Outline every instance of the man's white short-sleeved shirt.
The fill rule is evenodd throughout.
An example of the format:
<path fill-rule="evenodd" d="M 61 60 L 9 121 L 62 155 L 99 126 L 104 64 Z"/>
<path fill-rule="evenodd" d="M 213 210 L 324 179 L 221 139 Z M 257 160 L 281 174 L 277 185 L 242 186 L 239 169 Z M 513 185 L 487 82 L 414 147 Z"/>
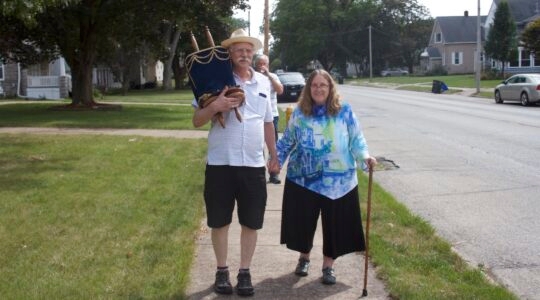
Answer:
<path fill-rule="evenodd" d="M 224 129 L 218 122 L 212 122 L 208 137 L 208 150 L 207 163 L 210 165 L 222 165 L 256 167 L 265 167 L 264 148 L 264 123 L 273 121 L 272 111 L 270 97 L 270 82 L 265 76 L 251 69 L 252 77 L 250 80 L 243 82 L 235 73 L 234 76 L 237 84 L 244 90 L 245 96 L 245 101 L 243 105 L 238 108 L 242 116 L 242 122 L 237 120 L 234 110 L 222 113 L 226 124 Z M 192 105 L 197 106 L 196 99 Z"/>

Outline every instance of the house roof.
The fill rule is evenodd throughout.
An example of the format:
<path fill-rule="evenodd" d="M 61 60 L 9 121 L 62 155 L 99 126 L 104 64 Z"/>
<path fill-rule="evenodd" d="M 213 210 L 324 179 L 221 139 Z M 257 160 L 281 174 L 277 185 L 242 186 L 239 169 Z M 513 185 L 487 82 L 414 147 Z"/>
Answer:
<path fill-rule="evenodd" d="M 538 14 L 536 14 L 524 20 L 523 21 L 524 24 L 529 24 L 527 23 L 533 22 L 538 19 L 540 18 L 540 13 Z"/>
<path fill-rule="evenodd" d="M 438 23 L 442 33 L 444 43 L 468 43 L 476 41 L 477 23 L 477 16 L 451 16 L 447 17 L 437 17 L 435 22 Z M 487 16 L 480 16 L 480 20 L 481 24 L 484 24 L 486 20 Z M 482 32 L 481 37 L 485 36 Z"/>
<path fill-rule="evenodd" d="M 442 58 L 442 56 L 438 48 L 434 47 L 428 47 L 424 50 L 426 50 L 430 58 L 434 59 L 435 58 Z"/>
<path fill-rule="evenodd" d="M 507 2 L 512 16 L 514 20 L 517 24 L 527 23 L 527 19 L 528 20 L 535 15 L 540 14 L 540 0 L 505 0 Z M 498 6 L 503 0 L 493 0 L 494 3 Z"/>

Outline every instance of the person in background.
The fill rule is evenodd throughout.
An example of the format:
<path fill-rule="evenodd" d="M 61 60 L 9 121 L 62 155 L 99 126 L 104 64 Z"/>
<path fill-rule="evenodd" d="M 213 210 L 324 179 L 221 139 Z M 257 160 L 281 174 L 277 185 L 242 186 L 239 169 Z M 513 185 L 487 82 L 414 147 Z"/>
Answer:
<path fill-rule="evenodd" d="M 232 63 L 235 81 L 245 93 L 245 103 L 239 98 L 224 96 L 228 88 L 224 88 L 216 100 L 203 108 L 198 106 L 196 100 L 192 101 L 195 109 L 192 121 L 196 128 L 211 122 L 208 138 L 208 150 L 205 174 L 204 193 L 208 225 L 211 229 L 211 237 L 217 264 L 214 287 L 215 292 L 221 294 L 231 294 L 233 290 L 229 277 L 229 269 L 227 264 L 228 246 L 228 232 L 236 202 L 239 222 L 241 226 L 240 247 L 240 264 L 237 278 L 236 293 L 241 296 L 249 296 L 255 294 L 251 281 L 250 267 L 257 240 L 257 230 L 262 228 L 267 197 L 264 150 L 265 142 L 271 157 L 267 165 L 270 172 L 279 172 L 276 149 L 272 112 L 270 98 L 270 84 L 266 77 L 255 71 L 251 66 L 253 54 L 263 46 L 258 39 L 248 36 L 244 30 L 238 29 L 232 33 L 230 38 L 223 41 L 221 45 L 228 49 Z M 220 111 L 224 117 L 225 127 L 221 126 L 214 116 Z M 235 107 L 243 116 L 242 121 L 237 119 L 234 112 Z"/>
<path fill-rule="evenodd" d="M 300 252 L 295 272 L 299 276 L 307 276 L 310 265 L 310 256 L 319 215 L 322 219 L 323 247 L 322 284 L 336 284 L 336 277 L 333 265 L 337 258 L 348 253 L 365 250 L 365 240 L 362 226 L 358 190 L 357 166 L 374 166 L 378 161 L 368 153 L 368 147 L 359 122 L 350 105 L 340 100 L 335 83 L 329 73 L 323 70 L 316 70 L 311 73 L 301 94 L 300 98 L 282 137 L 277 144 L 277 148 L 280 166 L 288 159 L 288 163 L 283 196 L 281 230 L 281 244 L 286 244 L 287 248 Z"/>
<path fill-rule="evenodd" d="M 275 140 L 278 141 L 278 133 L 279 113 L 277 105 L 277 95 L 281 95 L 283 92 L 283 86 L 280 81 L 277 75 L 269 71 L 269 57 L 263 54 L 255 57 L 254 65 L 256 70 L 264 75 L 269 79 L 271 86 L 271 90 L 270 97 L 272 106 L 273 120 L 275 132 Z M 277 173 L 269 173 L 269 182 L 275 184 L 279 184 L 282 182 L 279 178 Z"/>

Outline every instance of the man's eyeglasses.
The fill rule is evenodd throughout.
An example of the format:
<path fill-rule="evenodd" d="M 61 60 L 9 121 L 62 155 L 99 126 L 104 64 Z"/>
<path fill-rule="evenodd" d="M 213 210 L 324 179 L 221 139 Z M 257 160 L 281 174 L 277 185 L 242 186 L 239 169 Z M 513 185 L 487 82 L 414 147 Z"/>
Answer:
<path fill-rule="evenodd" d="M 249 55 L 253 54 L 253 49 L 245 48 L 235 48 L 231 49 L 233 51 L 231 52 L 240 53 L 244 53 L 244 52 Z"/>

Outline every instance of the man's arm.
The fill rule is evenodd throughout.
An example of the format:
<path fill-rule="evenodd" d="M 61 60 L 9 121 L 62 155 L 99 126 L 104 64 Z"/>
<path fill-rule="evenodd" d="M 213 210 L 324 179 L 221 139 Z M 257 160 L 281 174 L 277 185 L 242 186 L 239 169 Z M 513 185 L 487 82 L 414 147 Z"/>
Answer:
<path fill-rule="evenodd" d="M 268 77 L 272 86 L 278 96 L 282 94 L 284 90 L 283 86 L 280 81 L 277 75 L 271 74 L 269 73 Z"/>
<path fill-rule="evenodd" d="M 270 158 L 268 165 L 269 172 L 278 174 L 280 170 L 279 167 L 279 163 L 277 155 L 274 126 L 272 122 L 264 122 L 264 135 Z"/>
<path fill-rule="evenodd" d="M 197 128 L 202 126 L 209 122 L 216 113 L 221 112 L 226 112 L 236 107 L 239 107 L 242 101 L 242 98 L 228 97 L 223 96 L 228 89 L 226 86 L 219 95 L 217 99 L 205 107 L 204 108 L 198 107 L 195 111 L 192 120 L 193 125 Z"/>
<path fill-rule="evenodd" d="M 203 126 L 210 121 L 212 117 L 216 114 L 217 111 L 215 111 L 213 105 L 210 104 L 210 105 L 204 108 L 195 108 L 195 111 L 192 120 L 193 126 L 197 128 Z"/>

